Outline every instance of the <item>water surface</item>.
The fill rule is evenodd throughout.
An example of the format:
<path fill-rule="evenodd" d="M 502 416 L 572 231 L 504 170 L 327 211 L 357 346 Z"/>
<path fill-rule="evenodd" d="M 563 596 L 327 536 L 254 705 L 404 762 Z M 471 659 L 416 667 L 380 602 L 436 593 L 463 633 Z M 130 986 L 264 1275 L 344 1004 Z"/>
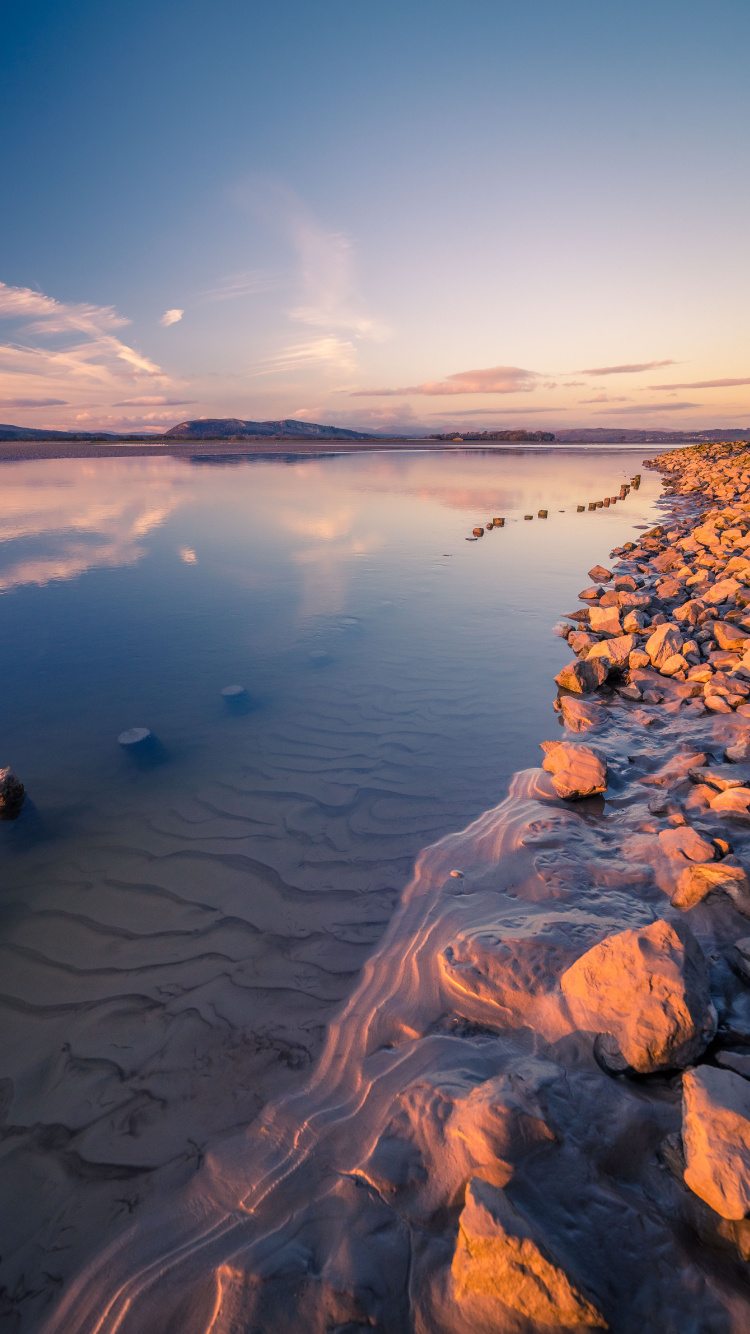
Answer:
<path fill-rule="evenodd" d="M 149 1200 L 191 1178 L 210 1143 L 248 1123 L 268 1100 L 309 1073 L 328 1021 L 384 930 L 420 849 L 500 802 L 515 770 L 539 763 L 538 741 L 555 733 L 552 675 L 571 655 L 550 630 L 561 612 L 573 609 L 587 569 L 653 517 L 659 479 L 645 472 L 641 489 L 607 511 L 576 513 L 576 504 L 610 495 L 641 466 L 642 453 L 609 448 L 600 452 L 480 451 L 213 461 L 132 458 L 2 464 L 0 506 L 3 712 L 0 763 L 14 765 L 30 795 L 20 820 L 0 826 L 2 1006 L 0 1074 L 5 1120 L 0 1241 L 7 1329 L 33 1328 L 66 1281 L 104 1239 L 149 1210 Z M 117 734 L 131 726 L 151 727 L 161 746 L 154 763 L 139 763 L 117 746 Z M 219 692 L 233 682 L 247 688 L 246 708 L 231 711 Z M 507 526 L 468 543 L 472 526 L 504 514 Z M 523 521 L 544 506 L 550 517 Z"/>

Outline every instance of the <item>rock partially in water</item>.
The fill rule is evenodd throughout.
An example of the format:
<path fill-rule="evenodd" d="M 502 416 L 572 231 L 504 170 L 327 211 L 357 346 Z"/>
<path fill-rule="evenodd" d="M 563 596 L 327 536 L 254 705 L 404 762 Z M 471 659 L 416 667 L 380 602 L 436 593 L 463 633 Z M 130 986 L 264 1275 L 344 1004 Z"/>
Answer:
<path fill-rule="evenodd" d="M 686 1162 L 684 1179 L 689 1188 L 725 1219 L 743 1219 L 750 1211 L 750 1082 L 730 1070 L 702 1066 L 683 1074 L 682 1136 Z"/>
<path fill-rule="evenodd" d="M 570 1278 L 537 1229 L 511 1203 L 504 1191 L 475 1176 L 467 1185 L 465 1205 L 460 1217 L 458 1237 L 451 1267 L 456 1297 L 460 1300 L 474 1294 L 492 1299 L 532 1321 L 563 1328 L 608 1328 L 607 1322 L 579 1284 Z M 500 1315 L 496 1329 L 506 1328 Z"/>
<path fill-rule="evenodd" d="M 0 768 L 0 819 L 9 820 L 15 819 L 19 815 L 25 799 L 25 789 L 24 785 L 11 768 Z"/>
<path fill-rule="evenodd" d="M 543 768 L 552 774 L 552 782 L 558 796 L 569 801 L 603 793 L 607 786 L 607 767 L 605 754 L 597 749 L 576 744 L 559 743 L 548 751 L 543 762 Z"/>
<path fill-rule="evenodd" d="M 555 678 L 556 684 L 562 689 L 581 694 L 590 693 L 606 680 L 609 672 L 609 664 L 601 659 L 595 659 L 591 661 L 586 660 L 582 661 L 577 660 L 566 665 Z"/>
<path fill-rule="evenodd" d="M 613 577 L 612 572 L 599 565 L 595 565 L 592 569 L 588 571 L 588 576 L 596 583 L 605 583 L 610 581 Z"/>
<path fill-rule="evenodd" d="M 600 1050 L 609 1068 L 645 1073 L 686 1066 L 697 1058 L 715 1034 L 717 1017 L 709 995 L 707 969 L 702 951 L 686 924 L 657 921 L 644 928 L 616 933 L 595 946 L 573 964 L 561 977 L 561 986 L 573 1018 L 579 1028 L 601 1034 Z"/>
<path fill-rule="evenodd" d="M 599 703 L 585 701 L 564 695 L 561 699 L 561 709 L 566 727 L 572 732 L 579 733 L 605 724 L 607 720 L 607 713 L 604 707 Z"/>
<path fill-rule="evenodd" d="M 721 891 L 729 897 L 739 912 L 750 918 L 750 889 L 746 872 L 742 867 L 731 863 L 726 860 L 721 862 L 697 863 L 687 867 L 681 873 L 677 882 L 677 888 L 671 899 L 672 905 L 684 911 L 689 910 L 711 893 Z"/>

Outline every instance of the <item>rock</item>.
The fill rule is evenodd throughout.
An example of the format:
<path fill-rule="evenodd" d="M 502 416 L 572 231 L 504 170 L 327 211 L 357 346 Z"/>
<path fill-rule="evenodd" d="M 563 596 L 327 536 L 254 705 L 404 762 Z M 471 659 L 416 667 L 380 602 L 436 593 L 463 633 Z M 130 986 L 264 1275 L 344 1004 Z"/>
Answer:
<path fill-rule="evenodd" d="M 750 937 L 745 937 L 735 942 L 733 949 L 734 961 L 743 976 L 746 980 L 750 981 Z"/>
<path fill-rule="evenodd" d="M 724 757 L 726 761 L 736 763 L 742 763 L 750 761 L 750 733 L 746 733 L 726 749 Z"/>
<path fill-rule="evenodd" d="M 713 767 L 703 766 L 691 767 L 688 772 L 690 779 L 697 783 L 706 783 L 721 791 L 733 787 L 750 786 L 750 764 L 724 764 Z"/>
<path fill-rule="evenodd" d="M 708 1066 L 701 1066 L 683 1075 L 682 1137 L 686 1163 L 684 1179 L 687 1186 L 724 1219 L 743 1219 L 750 1210 L 750 1083 L 732 1071 Z"/>
<path fill-rule="evenodd" d="M 644 610 L 650 605 L 652 600 L 648 593 L 642 592 L 623 591 L 618 594 L 619 605 L 622 610 Z"/>
<path fill-rule="evenodd" d="M 664 852 L 669 856 L 683 858 L 696 863 L 704 863 L 713 859 L 715 855 L 714 845 L 689 824 L 680 827 L 661 831 L 658 836 L 660 850 Z"/>
<path fill-rule="evenodd" d="M 146 745 L 150 742 L 152 735 L 150 729 L 141 727 L 135 727 L 126 730 L 119 734 L 117 739 L 120 746 L 128 750 L 142 747 Z"/>
<path fill-rule="evenodd" d="M 706 708 L 714 712 L 727 713 L 732 713 L 732 706 L 723 697 L 709 694 L 704 697 L 704 703 Z"/>
<path fill-rule="evenodd" d="M 607 773 L 606 758 L 600 750 L 576 744 L 562 743 L 547 752 L 542 767 L 553 775 L 552 782 L 558 796 L 569 801 L 603 793 L 607 786 Z"/>
<path fill-rule="evenodd" d="M 615 577 L 614 586 L 615 590 L 619 592 L 635 592 L 639 585 L 635 578 L 632 575 L 626 574 Z"/>
<path fill-rule="evenodd" d="M 588 576 L 596 583 L 604 583 L 609 582 L 612 578 L 612 572 L 599 565 L 595 565 L 592 569 L 588 571 Z"/>
<path fill-rule="evenodd" d="M 613 606 L 619 608 L 620 604 L 619 595 L 615 590 L 608 590 L 604 592 L 599 600 L 599 607 L 608 607 Z"/>
<path fill-rule="evenodd" d="M 595 727 L 602 726 L 607 720 L 607 713 L 603 706 L 599 704 L 563 696 L 561 700 L 561 708 L 565 724 L 570 731 L 578 733 Z"/>
<path fill-rule="evenodd" d="M 580 600 L 589 601 L 598 601 L 601 595 L 601 589 L 596 586 L 591 586 L 581 591 L 578 596 Z"/>
<path fill-rule="evenodd" d="M 729 814 L 747 814 L 750 803 L 750 789 L 741 787 L 735 787 L 719 793 L 710 800 L 710 808 L 719 813 L 723 812 Z"/>
<path fill-rule="evenodd" d="M 676 620 L 692 625 L 696 624 L 700 614 L 704 609 L 703 603 L 697 599 L 692 598 L 675 609 L 673 614 Z"/>
<path fill-rule="evenodd" d="M 672 905 L 685 912 L 700 902 L 710 893 L 720 891 L 727 895 L 741 914 L 750 917 L 750 890 L 746 873 L 742 867 L 729 863 L 725 860 L 720 862 L 710 862 L 686 867 L 679 876 L 675 893 L 671 897 Z"/>
<path fill-rule="evenodd" d="M 717 1018 L 709 996 L 707 971 L 702 950 L 685 923 L 658 921 L 647 927 L 613 934 L 587 952 L 563 974 L 560 984 L 577 1027 L 605 1035 L 600 1045 L 608 1065 L 614 1069 L 628 1068 L 640 1073 L 685 1066 L 695 1060 L 715 1034 Z"/>
<path fill-rule="evenodd" d="M 15 819 L 19 815 L 25 799 L 25 786 L 10 767 L 0 768 L 0 819 L 10 820 Z"/>
<path fill-rule="evenodd" d="M 735 596 L 741 585 L 734 577 L 717 582 L 707 589 L 702 596 L 703 601 L 711 605 L 718 605 Z"/>
<path fill-rule="evenodd" d="M 645 649 L 653 666 L 659 668 L 672 656 L 679 653 L 683 642 L 683 638 L 676 626 L 668 622 L 659 625 L 646 642 Z"/>
<path fill-rule="evenodd" d="M 622 629 L 619 618 L 619 610 L 617 606 L 602 608 L 593 605 L 590 609 L 590 624 L 593 632 L 610 634 L 614 636 L 622 636 Z"/>
<path fill-rule="evenodd" d="M 659 598 L 666 601 L 674 599 L 678 597 L 682 594 L 682 586 L 679 581 L 673 578 L 665 578 L 658 587 Z"/>
<path fill-rule="evenodd" d="M 582 631 L 574 631 L 568 637 L 568 643 L 570 648 L 577 654 L 582 652 L 599 642 L 596 636 Z"/>
<path fill-rule="evenodd" d="M 679 672 L 687 672 L 690 665 L 684 656 L 678 652 L 670 656 L 661 665 L 659 669 L 662 674 L 668 676 L 673 676 Z"/>
<path fill-rule="evenodd" d="M 622 668 L 628 663 L 629 656 L 637 647 L 637 638 L 631 634 L 601 641 L 592 646 L 587 656 L 588 661 L 600 657 L 608 659 L 612 666 Z"/>
<path fill-rule="evenodd" d="M 629 611 L 624 617 L 622 622 L 624 631 L 630 634 L 639 633 L 646 629 L 649 624 L 649 617 L 642 611 L 637 610 L 635 611 Z"/>
<path fill-rule="evenodd" d="M 592 662 L 576 660 L 564 667 L 554 679 L 559 688 L 582 694 L 591 692 L 606 680 L 609 670 L 609 666 L 602 658 Z"/>
<path fill-rule="evenodd" d="M 495 1299 L 505 1307 L 518 1312 L 526 1319 L 559 1328 L 608 1328 L 607 1322 L 578 1284 L 573 1282 L 527 1218 L 514 1207 L 503 1190 L 478 1177 L 473 1177 L 466 1188 L 466 1201 L 459 1220 L 459 1231 L 451 1268 L 456 1296 L 459 1300 L 473 1294 Z"/>
<path fill-rule="evenodd" d="M 629 656 L 629 666 L 631 670 L 648 667 L 650 663 L 649 655 L 643 651 L 635 649 Z"/>
<path fill-rule="evenodd" d="M 731 623 L 717 620 L 714 624 L 714 636 L 720 648 L 724 650 L 738 649 L 743 650 L 746 642 L 750 637 L 747 633 Z"/>

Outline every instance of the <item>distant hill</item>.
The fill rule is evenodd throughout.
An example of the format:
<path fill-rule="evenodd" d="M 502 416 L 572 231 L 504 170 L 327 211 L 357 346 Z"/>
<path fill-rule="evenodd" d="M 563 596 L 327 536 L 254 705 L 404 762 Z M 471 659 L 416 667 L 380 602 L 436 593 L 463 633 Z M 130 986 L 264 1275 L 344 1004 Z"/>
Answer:
<path fill-rule="evenodd" d="M 249 421 L 238 419 L 199 419 L 180 423 L 165 433 L 164 439 L 194 439 L 198 440 L 217 439 L 318 437 L 353 440 L 367 440 L 376 438 L 370 434 L 347 429 L 290 419 L 275 421 Z"/>
<path fill-rule="evenodd" d="M 750 439 L 750 428 L 714 429 L 698 432 L 645 429 L 620 429 L 611 428 L 573 428 L 557 429 L 555 438 L 558 442 L 585 443 L 688 443 Z"/>
<path fill-rule="evenodd" d="M 109 432 L 80 432 L 47 430 L 27 427 L 21 427 L 9 424 L 0 424 L 0 441 L 65 440 L 77 440 L 108 439 L 115 440 L 133 437 L 125 437 Z"/>

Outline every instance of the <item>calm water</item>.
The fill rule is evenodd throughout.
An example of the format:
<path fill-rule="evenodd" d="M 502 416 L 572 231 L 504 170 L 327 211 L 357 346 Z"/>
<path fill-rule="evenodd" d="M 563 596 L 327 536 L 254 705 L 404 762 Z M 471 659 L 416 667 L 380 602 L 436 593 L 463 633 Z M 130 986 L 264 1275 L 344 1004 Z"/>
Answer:
<path fill-rule="evenodd" d="M 94 1245 L 148 1207 L 150 1196 L 190 1177 L 210 1141 L 250 1121 L 266 1100 L 310 1070 L 327 1021 L 384 928 L 419 849 L 501 800 L 514 770 L 539 763 L 538 741 L 555 733 L 552 675 L 571 655 L 550 630 L 560 613 L 574 608 L 588 568 L 654 518 L 659 479 L 644 472 L 642 489 L 607 512 L 576 514 L 574 505 L 611 494 L 641 466 L 642 451 L 422 453 L 224 461 L 124 459 L 3 464 L 0 471 L 1 763 L 15 767 L 30 795 L 19 821 L 0 825 L 1 916 L 0 1097 L 6 1115 L 0 1193 L 0 1329 L 30 1329 Z M 162 744 L 158 764 L 140 765 L 117 746 L 117 734 L 131 726 L 149 726 Z M 249 691 L 246 711 L 230 712 L 219 692 L 235 682 Z M 465 536 L 493 515 L 506 515 L 506 526 L 471 544 Z M 550 518 L 525 524 L 521 515 L 544 506 Z"/>

